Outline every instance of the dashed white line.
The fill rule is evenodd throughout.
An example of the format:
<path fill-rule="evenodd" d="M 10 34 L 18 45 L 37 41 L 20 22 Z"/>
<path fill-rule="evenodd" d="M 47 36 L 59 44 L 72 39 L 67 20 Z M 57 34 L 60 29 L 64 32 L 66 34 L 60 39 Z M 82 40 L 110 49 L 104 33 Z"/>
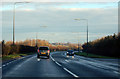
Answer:
<path fill-rule="evenodd" d="M 68 62 L 70 61 L 66 60 L 64 61 Z"/>
<path fill-rule="evenodd" d="M 70 71 L 66 68 L 63 68 L 63 69 L 73 76 L 77 78 L 80 77 Z M 55 61 L 56 64 L 60 66 L 63 66 L 61 65 L 52 58 L 52 55 L 51 58 L 54 62 Z M 67 62 L 69 62 L 68 60 Z"/>
<path fill-rule="evenodd" d="M 113 70 L 114 73 L 119 74 L 120 74 L 120 72 L 114 71 Z"/>
<path fill-rule="evenodd" d="M 8 65 L 10 63 L 5 64 Z"/>
<path fill-rule="evenodd" d="M 3 67 L 5 66 L 7 65 L 3 65 Z"/>
<path fill-rule="evenodd" d="M 65 68 L 63 68 L 63 69 L 75 77 L 77 78 L 79 77 L 67 69 Z"/>

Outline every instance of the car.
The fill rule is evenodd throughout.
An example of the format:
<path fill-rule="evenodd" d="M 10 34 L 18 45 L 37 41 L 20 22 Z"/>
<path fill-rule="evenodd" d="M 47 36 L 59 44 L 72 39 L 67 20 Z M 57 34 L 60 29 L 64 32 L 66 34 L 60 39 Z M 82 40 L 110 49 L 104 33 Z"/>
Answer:
<path fill-rule="evenodd" d="M 45 46 L 42 46 L 38 48 L 37 53 L 37 58 L 40 58 L 40 56 L 47 56 L 49 59 L 50 54 L 50 50 L 49 47 Z"/>
<path fill-rule="evenodd" d="M 68 50 L 66 54 L 68 56 L 74 56 L 74 51 L 72 50 Z"/>

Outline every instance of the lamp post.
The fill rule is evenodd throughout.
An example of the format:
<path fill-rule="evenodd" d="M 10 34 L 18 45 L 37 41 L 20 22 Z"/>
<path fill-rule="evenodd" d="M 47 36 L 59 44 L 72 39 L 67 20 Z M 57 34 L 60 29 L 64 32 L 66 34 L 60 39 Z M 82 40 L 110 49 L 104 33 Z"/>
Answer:
<path fill-rule="evenodd" d="M 86 29 L 87 35 L 87 49 L 88 47 L 88 19 L 81 19 L 77 18 L 79 19 L 73 19 L 75 20 L 82 21 L 80 20 L 85 20 L 87 23 L 87 31 Z"/>
<path fill-rule="evenodd" d="M 16 10 L 15 6 L 16 4 L 21 3 L 30 3 L 28 2 L 16 2 L 12 5 L 14 6 L 13 9 L 13 45 L 15 45 L 15 13 L 16 11 L 15 8 Z"/>

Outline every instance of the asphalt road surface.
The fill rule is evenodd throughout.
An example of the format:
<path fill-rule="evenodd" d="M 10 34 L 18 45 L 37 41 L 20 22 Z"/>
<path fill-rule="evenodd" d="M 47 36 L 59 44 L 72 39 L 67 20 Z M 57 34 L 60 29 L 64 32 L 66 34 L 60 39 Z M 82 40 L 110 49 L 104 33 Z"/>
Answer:
<path fill-rule="evenodd" d="M 19 77 L 26 77 L 24 78 L 31 77 L 37 78 L 46 77 L 67 78 L 67 77 L 71 78 L 75 77 L 76 78 L 98 78 L 103 79 L 101 78 L 108 79 L 119 79 L 120 72 L 119 71 L 119 67 L 120 69 L 118 62 L 120 61 L 117 59 L 104 59 L 92 58 L 88 58 L 80 56 L 75 55 L 74 57 L 69 56 L 68 58 L 65 53 L 65 52 L 66 51 L 62 52 L 58 51 L 60 52 L 51 52 L 50 60 L 49 58 L 48 60 L 47 57 L 42 57 L 39 59 L 38 59 L 36 54 L 34 55 L 23 57 L 17 60 L 13 60 L 8 62 L 4 62 L 0 68 L 2 68 L 2 78 Z"/>

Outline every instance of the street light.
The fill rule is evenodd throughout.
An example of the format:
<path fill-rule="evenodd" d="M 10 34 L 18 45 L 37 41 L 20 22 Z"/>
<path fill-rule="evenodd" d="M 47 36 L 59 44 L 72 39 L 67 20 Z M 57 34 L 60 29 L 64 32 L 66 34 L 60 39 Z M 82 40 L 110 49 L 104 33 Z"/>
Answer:
<path fill-rule="evenodd" d="M 19 3 L 31 3 L 29 2 L 16 2 L 12 5 L 14 5 L 13 12 L 13 46 L 15 43 L 15 5 Z"/>
<path fill-rule="evenodd" d="M 79 20 L 77 21 L 84 20 L 87 22 L 87 31 L 86 29 L 87 33 L 87 49 L 88 47 L 88 19 L 81 19 L 77 18 L 73 20 Z"/>

